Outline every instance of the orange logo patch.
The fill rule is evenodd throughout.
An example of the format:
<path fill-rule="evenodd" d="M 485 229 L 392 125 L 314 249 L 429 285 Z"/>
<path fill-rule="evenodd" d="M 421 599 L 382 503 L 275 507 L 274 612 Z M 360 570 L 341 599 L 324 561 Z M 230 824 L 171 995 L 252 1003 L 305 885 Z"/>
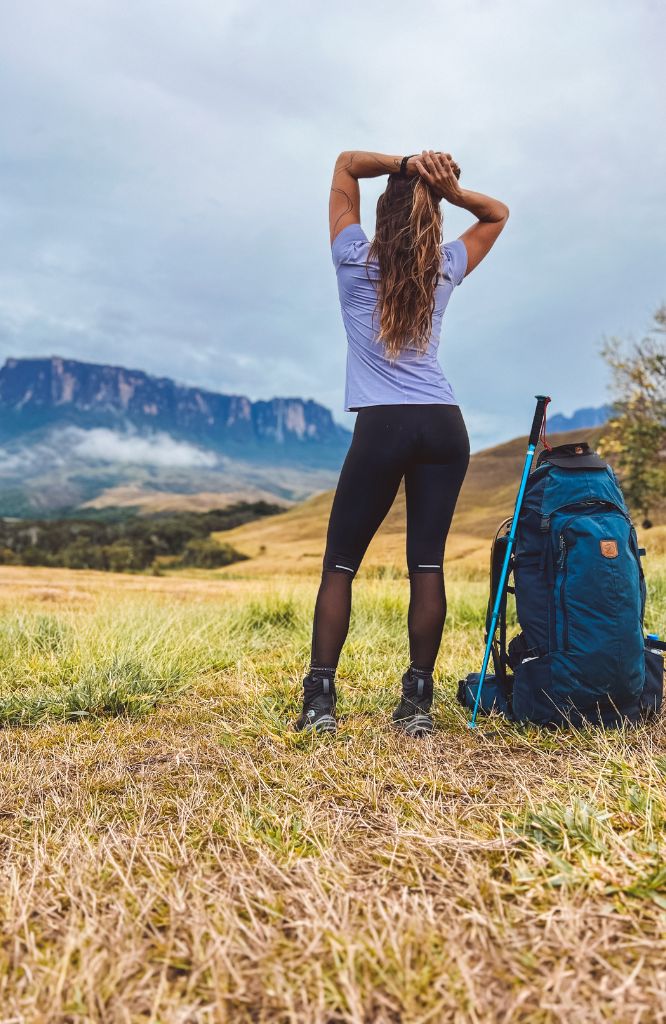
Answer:
<path fill-rule="evenodd" d="M 618 548 L 616 540 L 601 540 L 600 543 L 601 554 L 606 558 L 616 558 L 618 555 Z"/>

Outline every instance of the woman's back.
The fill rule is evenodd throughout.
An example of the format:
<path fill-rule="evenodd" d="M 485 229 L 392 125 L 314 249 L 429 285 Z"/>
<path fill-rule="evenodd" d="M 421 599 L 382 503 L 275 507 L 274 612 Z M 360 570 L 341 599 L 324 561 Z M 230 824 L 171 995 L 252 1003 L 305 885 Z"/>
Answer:
<path fill-rule="evenodd" d="M 378 261 L 369 258 L 370 243 L 361 225 L 356 223 L 346 227 L 337 235 L 332 245 L 332 258 L 336 270 L 342 315 L 348 342 L 345 407 L 349 411 L 370 405 L 393 404 L 457 404 L 452 388 L 437 360 L 443 315 L 453 290 L 464 278 L 467 265 L 467 252 L 464 244 L 460 239 L 441 245 L 441 267 L 434 293 L 434 305 L 430 338 L 425 351 L 408 343 L 393 361 L 387 357 L 384 344 L 379 340 L 379 327 L 377 307 L 377 283 L 379 279 Z"/>

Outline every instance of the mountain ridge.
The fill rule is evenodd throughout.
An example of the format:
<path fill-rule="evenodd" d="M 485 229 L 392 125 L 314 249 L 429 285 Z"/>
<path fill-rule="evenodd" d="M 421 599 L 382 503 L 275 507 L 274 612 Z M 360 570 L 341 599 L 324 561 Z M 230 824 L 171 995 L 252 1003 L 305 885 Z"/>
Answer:
<path fill-rule="evenodd" d="M 563 432 L 584 429 L 594 429 L 604 425 L 612 417 L 613 407 L 609 403 L 598 407 L 584 407 L 577 409 L 569 416 L 559 413 L 548 416 L 548 428 L 554 432 Z"/>
<path fill-rule="evenodd" d="M 311 399 L 284 397 L 253 401 L 246 396 L 212 391 L 204 388 L 180 384 L 167 377 L 157 377 L 140 370 L 51 356 L 21 359 L 10 356 L 0 370 L 0 438 L 6 439 L 56 424 L 92 427 L 124 427 L 146 432 L 165 432 L 174 437 L 197 441 L 217 450 L 230 446 L 250 447 L 281 446 L 348 446 L 351 435 L 347 429 L 336 423 L 330 410 Z"/>

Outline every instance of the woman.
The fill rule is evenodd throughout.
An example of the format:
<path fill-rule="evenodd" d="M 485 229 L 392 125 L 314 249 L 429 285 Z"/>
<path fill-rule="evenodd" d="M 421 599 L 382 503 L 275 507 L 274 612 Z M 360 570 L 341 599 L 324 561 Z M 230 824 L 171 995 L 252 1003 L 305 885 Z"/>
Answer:
<path fill-rule="evenodd" d="M 345 409 L 358 412 L 352 442 L 342 469 L 331 512 L 321 582 L 315 606 L 310 669 L 304 681 L 303 709 L 296 730 L 335 731 L 335 672 L 349 626 L 352 583 L 370 541 L 389 510 L 404 477 L 407 509 L 407 559 L 410 583 L 408 621 L 410 664 L 402 679 L 402 698 L 393 715 L 394 724 L 411 736 L 432 732 L 433 671 L 446 615 L 443 561 L 445 542 L 470 457 L 466 427 L 452 389 L 436 359 L 444 311 L 453 290 L 484 259 L 505 225 L 510 211 L 503 202 L 459 187 L 459 167 L 449 154 L 423 151 L 421 156 L 402 157 L 365 152 L 344 152 L 336 160 L 330 197 L 330 234 L 343 318 L 348 340 Z M 370 243 L 361 227 L 359 179 L 389 174 L 386 189 L 378 200 L 375 235 Z M 478 220 L 455 241 L 442 245 L 441 199 L 470 211 Z"/>

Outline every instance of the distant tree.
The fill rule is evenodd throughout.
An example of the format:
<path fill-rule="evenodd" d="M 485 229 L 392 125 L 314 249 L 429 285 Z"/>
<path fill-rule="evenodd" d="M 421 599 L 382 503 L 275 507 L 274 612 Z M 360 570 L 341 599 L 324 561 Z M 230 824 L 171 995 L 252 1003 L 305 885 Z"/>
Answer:
<path fill-rule="evenodd" d="M 247 558 L 247 556 L 239 552 L 229 544 L 220 544 L 210 538 L 194 539 L 188 542 L 183 553 L 182 560 L 183 565 L 210 569 L 228 565 Z"/>
<path fill-rule="evenodd" d="M 655 313 L 653 323 L 643 340 L 628 345 L 613 337 L 603 345 L 602 354 L 611 370 L 614 414 L 607 426 L 599 447 L 607 454 L 616 456 L 623 489 L 629 505 L 642 516 L 644 528 L 650 526 L 650 513 L 666 494 L 666 305 L 662 305 Z"/>
<path fill-rule="evenodd" d="M 108 568 L 103 549 L 92 545 L 83 538 L 67 545 L 52 558 L 40 558 L 42 552 L 37 552 L 37 557 L 29 561 L 29 551 L 24 552 L 24 564 L 30 564 L 37 565 L 42 564 L 61 566 L 74 569 L 84 569 L 103 570 Z"/>
<path fill-rule="evenodd" d="M 102 556 L 109 571 L 116 572 L 127 572 L 141 568 L 144 568 L 144 563 L 131 546 L 120 542 L 115 542 L 113 545 L 105 546 L 102 550 Z"/>

